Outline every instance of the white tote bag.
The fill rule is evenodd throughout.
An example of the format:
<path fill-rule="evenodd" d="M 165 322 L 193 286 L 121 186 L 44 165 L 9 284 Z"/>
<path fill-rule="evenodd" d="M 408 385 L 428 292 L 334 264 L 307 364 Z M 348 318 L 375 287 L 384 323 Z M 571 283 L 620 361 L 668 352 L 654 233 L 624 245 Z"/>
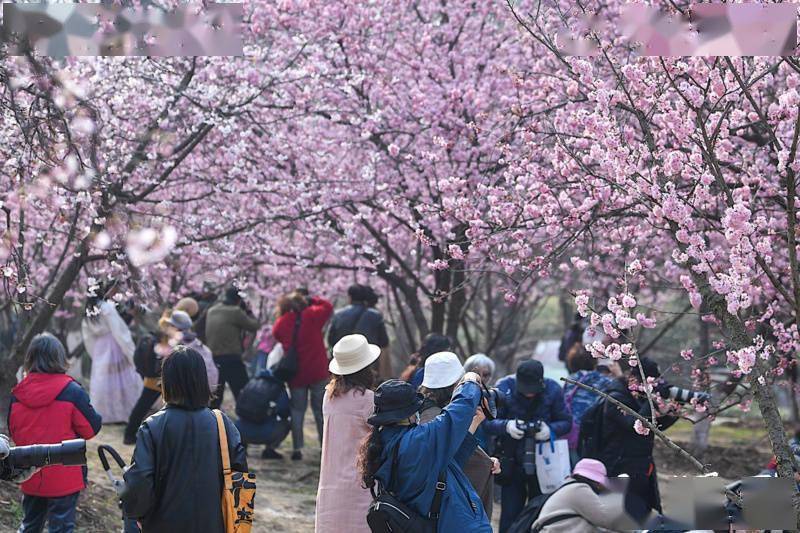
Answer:
<path fill-rule="evenodd" d="M 284 350 L 281 342 L 276 342 L 275 345 L 268 355 L 266 364 L 266 368 L 271 370 L 282 358 L 284 355 Z"/>
<path fill-rule="evenodd" d="M 555 440 L 552 435 L 550 441 L 541 442 L 536 444 L 536 450 L 535 463 L 537 476 L 540 489 L 543 494 L 547 494 L 551 493 L 557 489 L 571 473 L 568 443 L 566 439 Z"/>

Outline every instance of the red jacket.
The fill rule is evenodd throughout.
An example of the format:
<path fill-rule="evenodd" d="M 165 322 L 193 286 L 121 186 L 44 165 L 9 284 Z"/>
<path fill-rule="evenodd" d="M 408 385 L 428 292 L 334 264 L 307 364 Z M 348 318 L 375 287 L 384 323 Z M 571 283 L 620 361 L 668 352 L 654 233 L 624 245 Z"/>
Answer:
<path fill-rule="evenodd" d="M 312 297 L 309 305 L 301 312 L 301 324 L 297 335 L 296 348 L 298 360 L 298 373 L 289 383 L 290 388 L 307 386 L 325 379 L 329 377 L 327 351 L 324 343 L 322 329 L 333 313 L 333 307 L 331 303 L 319 297 Z M 283 315 L 277 319 L 273 326 L 272 332 L 275 339 L 283 345 L 284 350 L 288 351 L 291 343 L 296 317 L 296 313 L 292 311 Z"/>
<path fill-rule="evenodd" d="M 8 418 L 8 426 L 11 437 L 17 446 L 36 444 L 51 444 L 75 438 L 91 439 L 101 429 L 102 420 L 90 404 L 89 397 L 82 387 L 70 377 L 64 374 L 31 373 L 13 388 Z M 20 486 L 24 494 L 43 497 L 61 497 L 80 491 L 85 487 L 83 467 L 54 465 L 43 468 Z"/>

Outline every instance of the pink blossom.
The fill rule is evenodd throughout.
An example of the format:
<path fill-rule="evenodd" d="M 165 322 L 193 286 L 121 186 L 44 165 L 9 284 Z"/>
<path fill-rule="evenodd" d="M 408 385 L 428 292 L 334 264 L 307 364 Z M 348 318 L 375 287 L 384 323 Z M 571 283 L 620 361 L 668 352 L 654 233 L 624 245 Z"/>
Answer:
<path fill-rule="evenodd" d="M 635 431 L 639 434 L 645 436 L 649 435 L 650 431 L 649 427 L 648 427 L 642 423 L 641 419 L 636 419 L 633 426 Z"/>

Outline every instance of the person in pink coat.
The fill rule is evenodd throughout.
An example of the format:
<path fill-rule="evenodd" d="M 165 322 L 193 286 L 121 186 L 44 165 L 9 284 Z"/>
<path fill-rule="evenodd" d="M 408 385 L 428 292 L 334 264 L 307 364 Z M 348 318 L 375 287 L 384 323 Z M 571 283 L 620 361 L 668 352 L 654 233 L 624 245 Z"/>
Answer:
<path fill-rule="evenodd" d="M 362 334 L 346 335 L 337 342 L 333 349 L 333 358 L 328 366 L 333 378 L 327 387 L 323 402 L 324 425 L 319 483 L 316 506 L 315 529 L 316 533 L 339 532 L 357 533 L 370 531 L 366 521 L 366 516 L 371 500 L 370 491 L 362 486 L 356 462 L 360 444 L 372 429 L 366 421 L 373 411 L 374 397 L 372 389 L 375 377 L 374 364 L 380 354 L 380 347 L 370 344 Z"/>

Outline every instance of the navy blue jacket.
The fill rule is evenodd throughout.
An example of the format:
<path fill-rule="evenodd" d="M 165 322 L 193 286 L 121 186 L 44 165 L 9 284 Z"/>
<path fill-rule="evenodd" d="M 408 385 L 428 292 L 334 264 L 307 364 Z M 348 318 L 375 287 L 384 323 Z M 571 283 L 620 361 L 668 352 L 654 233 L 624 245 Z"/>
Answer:
<path fill-rule="evenodd" d="M 394 448 L 398 445 L 398 479 L 393 480 L 394 495 L 422 516 L 427 516 L 434 496 L 435 486 L 441 471 L 446 468 L 446 489 L 443 496 L 437 531 L 444 533 L 463 533 L 472 532 L 491 533 L 491 526 L 480 499 L 461 468 L 477 446 L 477 441 L 468 431 L 471 422 L 481 397 L 480 387 L 471 382 L 466 382 L 458 388 L 452 400 L 435 419 L 422 425 L 412 426 L 388 426 L 380 430 L 384 446 L 382 457 L 383 463 L 375 475 L 383 487 L 388 487 L 391 473 L 391 459 Z"/>
<path fill-rule="evenodd" d="M 547 424 L 556 438 L 566 435 L 570 431 L 572 424 L 572 417 L 565 404 L 562 389 L 553 379 L 544 378 L 545 390 L 530 400 L 516 393 L 516 378 L 513 374 L 500 379 L 495 387 L 506 395 L 504 406 L 499 407 L 497 419 L 484 422 L 483 426 L 489 434 L 497 435 L 506 454 L 521 454 L 523 441 L 513 439 L 506 433 L 506 427 L 508 420 L 514 420 L 533 421 L 540 420 Z"/>

